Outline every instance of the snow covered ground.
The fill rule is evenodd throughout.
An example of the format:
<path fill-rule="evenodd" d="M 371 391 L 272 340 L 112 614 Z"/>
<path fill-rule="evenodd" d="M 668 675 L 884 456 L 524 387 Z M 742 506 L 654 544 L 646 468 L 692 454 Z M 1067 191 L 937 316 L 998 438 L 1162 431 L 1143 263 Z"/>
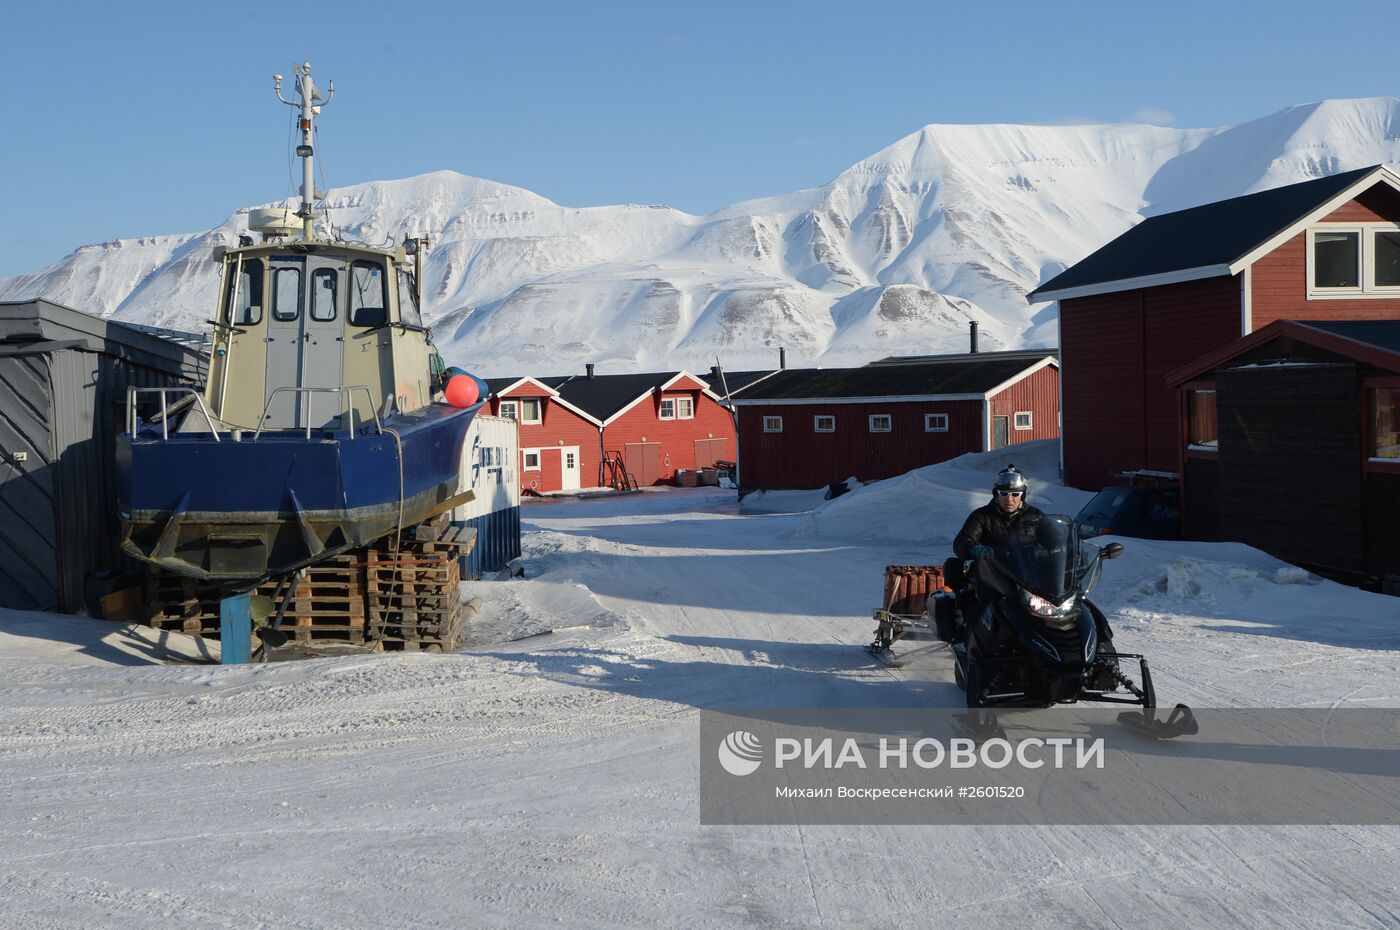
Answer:
<path fill-rule="evenodd" d="M 863 652 L 884 564 L 940 561 L 968 508 L 979 503 L 999 455 L 966 458 L 867 486 L 829 503 L 792 497 L 799 512 L 741 512 L 729 491 L 703 489 L 526 504 L 526 578 L 471 586 L 486 603 L 471 646 L 459 654 L 345 657 L 234 668 L 188 664 L 193 641 L 148 642 L 99 621 L 0 611 L 0 927 L 260 927 L 689 926 L 1392 927 L 1400 923 L 1400 829 L 1375 827 L 700 827 L 697 804 L 697 711 L 711 706 L 954 706 L 961 700 L 943 654 L 897 671 L 874 665 Z M 1150 655 L 1162 699 L 1204 706 L 1396 706 L 1400 701 L 1400 602 L 1319 581 L 1244 546 L 1126 541 L 1127 554 L 1110 564 L 1098 593 L 1122 642 Z M 1013 459 L 1034 474 L 1034 500 L 1051 510 L 1075 511 L 1082 495 L 1046 486 L 1052 455 L 1023 447 Z"/>

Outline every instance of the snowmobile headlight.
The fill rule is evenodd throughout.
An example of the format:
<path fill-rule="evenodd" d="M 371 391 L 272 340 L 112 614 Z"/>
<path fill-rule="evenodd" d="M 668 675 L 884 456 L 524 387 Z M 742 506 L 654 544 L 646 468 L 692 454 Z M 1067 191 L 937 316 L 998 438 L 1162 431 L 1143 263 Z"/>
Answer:
<path fill-rule="evenodd" d="M 1059 605 L 1022 589 L 1022 600 L 1027 609 L 1033 614 L 1040 617 L 1059 617 L 1069 612 L 1074 605 L 1075 597 L 1071 597 Z"/>

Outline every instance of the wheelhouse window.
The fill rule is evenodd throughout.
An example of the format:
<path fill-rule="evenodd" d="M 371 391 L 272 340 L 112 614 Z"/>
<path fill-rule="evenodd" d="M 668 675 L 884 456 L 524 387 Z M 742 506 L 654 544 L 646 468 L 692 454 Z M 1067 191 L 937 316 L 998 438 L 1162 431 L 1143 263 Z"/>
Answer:
<path fill-rule="evenodd" d="M 1313 235 L 1313 288 L 1353 288 L 1360 286 L 1360 234 L 1356 231 L 1316 231 Z"/>
<path fill-rule="evenodd" d="M 518 402 L 514 401 L 501 401 L 499 404 L 499 416 L 514 420 L 519 420 L 518 407 Z"/>
<path fill-rule="evenodd" d="M 1372 438 L 1370 458 L 1400 462 L 1400 388 L 1380 388 L 1372 391 Z"/>
<path fill-rule="evenodd" d="M 669 398 L 665 398 L 660 401 L 659 415 L 659 419 L 666 420 L 676 419 L 676 404 L 675 399 Z"/>
<path fill-rule="evenodd" d="M 781 416 L 763 416 L 763 431 L 766 433 L 781 433 L 783 430 L 783 421 Z"/>
<path fill-rule="evenodd" d="M 1216 391 L 1213 389 L 1187 390 L 1188 444 L 1191 449 L 1214 451 L 1218 449 L 1218 418 L 1216 402 Z"/>
<path fill-rule="evenodd" d="M 245 259 L 238 274 L 229 276 L 230 280 L 235 282 L 237 290 L 236 301 L 232 314 L 227 316 L 232 325 L 254 325 L 261 322 L 263 299 L 263 265 L 261 261 Z M 231 292 L 225 300 L 235 299 Z"/>
<path fill-rule="evenodd" d="M 949 415 L 945 413 L 936 413 L 932 414 L 925 414 L 924 421 L 925 432 L 947 432 L 949 429 Z"/>
<path fill-rule="evenodd" d="M 525 398 L 520 401 L 520 423 L 525 424 L 538 424 L 542 422 L 542 401 L 538 398 Z"/>
<path fill-rule="evenodd" d="M 289 321 L 297 319 L 300 313 L 301 301 L 301 272 L 299 268 L 281 267 L 273 270 L 273 319 L 280 321 Z"/>
<path fill-rule="evenodd" d="M 397 272 L 400 321 L 406 325 L 421 329 L 423 325 L 417 295 L 415 282 L 412 274 L 402 269 Z"/>
<path fill-rule="evenodd" d="M 387 289 L 383 266 L 373 262 L 361 260 L 351 266 L 349 321 L 352 325 L 367 327 L 384 325 L 387 321 Z"/>
<path fill-rule="evenodd" d="M 835 432 L 835 419 L 834 415 L 816 415 L 814 418 L 814 432 L 821 433 L 831 433 Z"/>
<path fill-rule="evenodd" d="M 1013 422 L 1015 430 L 1030 430 L 1033 428 L 1032 411 L 1019 411 L 1014 414 Z"/>
<path fill-rule="evenodd" d="M 892 432 L 892 417 L 887 414 L 869 415 L 869 431 L 875 433 Z"/>
<path fill-rule="evenodd" d="M 680 397 L 676 399 L 677 419 L 694 419 L 694 399 L 690 397 Z"/>
<path fill-rule="evenodd" d="M 336 317 L 336 297 L 338 273 L 335 269 L 323 268 L 313 271 L 311 302 L 311 318 L 317 321 L 333 321 Z"/>

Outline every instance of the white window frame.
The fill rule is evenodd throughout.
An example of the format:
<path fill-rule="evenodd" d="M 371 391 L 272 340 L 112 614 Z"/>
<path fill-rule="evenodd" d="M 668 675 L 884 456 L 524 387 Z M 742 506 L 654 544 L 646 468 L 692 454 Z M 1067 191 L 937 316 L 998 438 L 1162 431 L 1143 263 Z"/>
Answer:
<path fill-rule="evenodd" d="M 813 420 L 813 431 L 816 433 L 835 433 L 835 419 L 834 415 L 814 415 Z M 823 427 L 822 421 L 829 421 L 829 426 Z"/>
<path fill-rule="evenodd" d="M 658 419 L 663 420 L 672 420 L 676 419 L 676 409 L 675 398 L 662 398 L 659 405 L 658 415 Z M 670 412 L 668 416 L 667 409 L 670 404 Z"/>
<path fill-rule="evenodd" d="M 682 420 L 689 420 L 694 418 L 695 414 L 695 399 L 688 396 L 676 397 L 676 418 Z"/>
<path fill-rule="evenodd" d="M 1033 430 L 1033 415 L 1032 411 L 1016 411 L 1013 416 L 1013 430 Z M 1025 416 L 1025 423 L 1023 426 L 1020 419 Z"/>
<path fill-rule="evenodd" d="M 521 398 L 519 408 L 521 418 L 518 422 L 524 425 L 537 425 L 542 423 L 543 405 L 543 400 L 540 398 Z M 528 417 L 527 412 L 531 403 L 535 404 L 536 416 L 532 419 Z"/>
<path fill-rule="evenodd" d="M 1400 224 L 1385 222 L 1361 222 L 1357 223 L 1321 223 L 1307 229 L 1305 244 L 1306 299 L 1391 299 L 1400 294 L 1400 285 L 1381 286 L 1375 285 L 1375 233 L 1380 232 L 1400 232 Z M 1316 233 L 1357 233 L 1359 240 L 1359 252 L 1358 287 L 1314 287 L 1315 259 L 1314 245 Z"/>
<path fill-rule="evenodd" d="M 536 449 L 522 449 L 522 471 L 541 471 L 542 449 L 534 448 Z M 535 463 L 532 467 L 529 463 L 529 456 L 535 456 Z"/>
<path fill-rule="evenodd" d="M 924 428 L 925 432 L 949 432 L 949 414 L 945 413 L 926 413 L 924 416 Z"/>
<path fill-rule="evenodd" d="M 501 400 L 499 404 L 499 416 L 511 419 L 519 423 L 519 402 L 515 400 Z M 506 409 L 509 408 L 509 413 Z"/>
<path fill-rule="evenodd" d="M 781 416 L 765 415 L 762 422 L 764 433 L 779 433 L 783 432 L 783 419 Z"/>
<path fill-rule="evenodd" d="M 868 416 L 868 431 L 871 433 L 887 433 L 892 432 L 893 423 L 891 414 L 873 414 Z M 879 428 L 875 425 L 877 420 L 884 420 L 887 425 L 883 428 Z"/>

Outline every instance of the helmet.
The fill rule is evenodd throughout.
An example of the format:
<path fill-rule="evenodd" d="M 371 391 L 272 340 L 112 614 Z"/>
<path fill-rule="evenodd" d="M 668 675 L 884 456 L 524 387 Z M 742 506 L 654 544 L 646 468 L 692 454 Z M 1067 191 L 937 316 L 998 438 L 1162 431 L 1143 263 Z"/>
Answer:
<path fill-rule="evenodd" d="M 1016 469 L 1014 465 L 1008 465 L 1008 467 L 1000 471 L 996 476 L 993 487 L 994 494 L 1003 491 L 1021 491 L 1023 503 L 1028 497 L 1028 482 L 1023 473 Z"/>

